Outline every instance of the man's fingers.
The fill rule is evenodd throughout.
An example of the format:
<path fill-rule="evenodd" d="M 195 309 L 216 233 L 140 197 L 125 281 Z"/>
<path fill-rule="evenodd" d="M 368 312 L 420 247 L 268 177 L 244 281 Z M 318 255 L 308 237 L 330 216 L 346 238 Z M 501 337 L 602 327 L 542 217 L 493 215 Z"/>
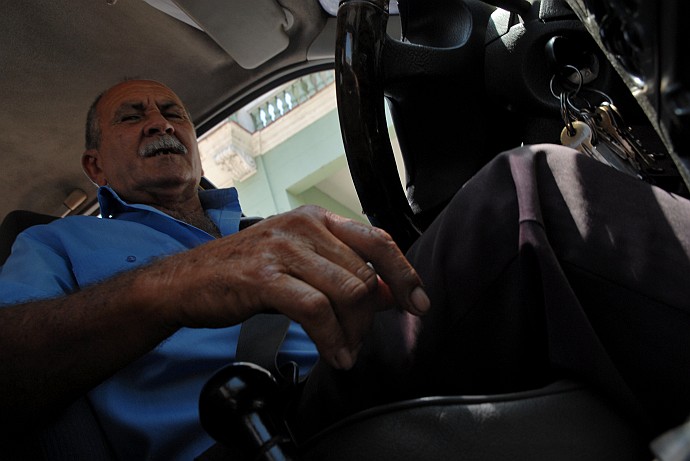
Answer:
<path fill-rule="evenodd" d="M 341 254 L 336 262 L 333 255 L 317 253 L 309 253 L 289 255 L 284 261 L 286 272 L 314 287 L 326 295 L 333 304 L 349 304 L 362 298 L 376 290 L 377 286 L 377 276 L 373 268 L 363 263 L 359 257 L 349 249 L 342 249 L 343 253 L 352 253 L 347 262 L 342 261 L 346 257 Z"/>
<path fill-rule="evenodd" d="M 354 357 L 352 352 L 348 347 L 345 335 L 331 303 L 327 296 L 314 288 L 310 284 L 285 274 L 266 294 L 270 299 L 264 302 L 293 320 L 299 323 L 312 340 L 319 351 L 320 357 L 334 367 L 340 369 L 350 369 L 354 363 Z"/>
<path fill-rule="evenodd" d="M 377 275 L 372 266 L 368 264 L 355 249 L 351 248 L 350 243 L 333 234 L 330 228 L 324 225 L 324 215 L 327 222 L 332 214 L 317 207 L 304 207 L 299 209 L 294 213 L 309 216 L 310 221 L 317 217 L 317 221 L 311 221 L 312 227 L 307 228 L 306 223 L 301 223 L 305 231 L 304 235 L 306 244 L 305 248 L 312 252 L 306 256 L 311 257 L 314 253 L 333 263 L 361 280 L 368 288 L 371 293 L 377 288 Z M 307 269 L 302 271 L 300 267 L 292 267 L 291 272 L 307 273 Z M 333 215 L 334 220 L 340 218 Z M 306 266 L 311 269 L 311 266 Z"/>
<path fill-rule="evenodd" d="M 430 302 L 423 288 L 420 278 L 392 239 L 385 231 L 333 215 L 327 215 L 327 226 L 333 235 L 353 249 L 362 259 L 371 263 L 380 277 L 385 281 L 394 297 L 401 307 L 410 312 L 419 315 L 425 313 L 430 307 Z"/>
<path fill-rule="evenodd" d="M 355 351 L 361 343 L 365 334 L 369 331 L 375 311 L 394 307 L 395 303 L 388 287 L 382 283 L 372 267 L 362 262 L 359 272 L 367 272 L 364 274 L 356 275 L 328 259 L 317 254 L 311 253 L 308 258 L 299 265 L 299 269 L 290 274 L 321 293 L 329 300 L 329 308 L 333 310 L 338 325 L 344 336 L 345 345 L 354 357 Z M 353 253 L 354 257 L 361 262 L 361 258 Z M 368 286 L 373 285 L 374 289 Z"/>

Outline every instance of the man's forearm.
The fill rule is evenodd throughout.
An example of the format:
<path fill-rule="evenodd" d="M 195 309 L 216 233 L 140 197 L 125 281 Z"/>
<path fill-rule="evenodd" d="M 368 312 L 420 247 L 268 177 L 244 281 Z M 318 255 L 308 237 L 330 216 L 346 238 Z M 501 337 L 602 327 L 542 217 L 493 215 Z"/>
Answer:
<path fill-rule="evenodd" d="M 3 411 L 0 417 L 1 425 L 21 426 L 26 422 L 41 420 L 49 416 L 92 388 L 121 368 L 150 350 L 175 331 L 175 327 L 165 323 L 164 318 L 151 311 L 145 304 L 146 297 L 137 283 L 142 270 L 135 270 L 68 296 L 9 307 L 0 308 L 0 400 Z"/>

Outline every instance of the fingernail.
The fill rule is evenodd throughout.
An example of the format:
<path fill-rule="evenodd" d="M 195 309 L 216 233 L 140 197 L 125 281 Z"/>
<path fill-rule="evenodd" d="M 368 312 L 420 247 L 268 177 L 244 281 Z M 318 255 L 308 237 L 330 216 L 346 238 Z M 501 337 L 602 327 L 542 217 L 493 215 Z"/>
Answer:
<path fill-rule="evenodd" d="M 428 311 L 431 304 L 429 299 L 427 295 L 422 287 L 417 287 L 410 293 L 410 299 L 411 303 L 417 314 L 422 314 Z"/>
<path fill-rule="evenodd" d="M 347 348 L 343 347 L 336 352 L 335 359 L 336 364 L 337 368 L 347 370 L 353 366 L 354 362 L 352 356 Z"/>

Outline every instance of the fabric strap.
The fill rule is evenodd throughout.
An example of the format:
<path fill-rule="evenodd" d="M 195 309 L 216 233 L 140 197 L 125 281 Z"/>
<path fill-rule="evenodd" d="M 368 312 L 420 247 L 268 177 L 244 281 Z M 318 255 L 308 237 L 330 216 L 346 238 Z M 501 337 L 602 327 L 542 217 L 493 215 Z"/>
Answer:
<path fill-rule="evenodd" d="M 283 315 L 277 314 L 258 314 L 242 323 L 236 351 L 236 361 L 253 363 L 264 368 L 277 377 L 281 377 L 277 361 L 277 354 L 285 338 L 291 321 Z"/>

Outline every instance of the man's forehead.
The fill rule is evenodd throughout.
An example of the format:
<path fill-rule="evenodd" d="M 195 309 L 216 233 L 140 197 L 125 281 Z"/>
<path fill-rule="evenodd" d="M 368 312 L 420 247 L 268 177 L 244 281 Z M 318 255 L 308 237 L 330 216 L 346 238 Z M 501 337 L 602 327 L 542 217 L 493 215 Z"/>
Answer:
<path fill-rule="evenodd" d="M 150 104 L 163 105 L 177 104 L 183 107 L 182 103 L 178 96 L 168 87 L 158 82 L 152 81 L 126 81 L 111 88 L 105 92 L 100 102 L 100 109 L 110 113 L 122 107 L 128 107 L 145 106 Z"/>

